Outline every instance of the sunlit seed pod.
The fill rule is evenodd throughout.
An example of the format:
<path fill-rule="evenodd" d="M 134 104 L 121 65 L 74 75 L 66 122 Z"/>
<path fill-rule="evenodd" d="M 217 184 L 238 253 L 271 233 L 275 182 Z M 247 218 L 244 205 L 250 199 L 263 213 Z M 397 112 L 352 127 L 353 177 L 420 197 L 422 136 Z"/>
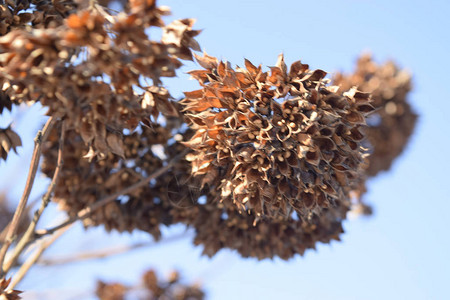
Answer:
<path fill-rule="evenodd" d="M 239 170 L 244 169 L 258 170 L 262 180 L 268 183 L 293 181 L 303 172 L 308 172 L 315 178 L 332 181 L 332 190 L 336 191 L 344 204 L 349 197 L 349 193 L 357 183 L 351 172 L 360 173 L 362 158 L 365 152 L 360 143 L 362 139 L 358 128 L 365 125 L 365 117 L 368 111 L 362 112 L 358 110 L 358 104 L 369 102 L 369 96 L 352 89 L 345 93 L 337 93 L 336 87 L 329 87 L 324 77 L 326 73 L 320 70 L 312 71 L 298 61 L 290 67 L 298 71 L 290 72 L 284 62 L 284 58 L 280 56 L 276 66 L 271 68 L 271 72 L 264 72 L 246 60 L 246 68 L 233 69 L 229 63 L 224 63 L 211 56 L 195 56 L 199 63 L 205 69 L 192 72 L 202 72 L 215 79 L 208 82 L 198 79 L 203 87 L 196 91 L 186 93 L 186 97 L 182 102 L 187 119 L 191 122 L 196 133 L 193 138 L 185 143 L 201 161 L 208 157 L 208 163 L 220 170 L 216 179 L 209 181 L 212 189 L 222 190 L 217 196 L 216 202 L 234 205 L 245 211 L 252 211 L 258 216 L 273 218 L 285 214 L 282 210 L 295 211 L 302 216 L 309 210 L 321 211 L 323 201 L 317 201 L 315 194 L 307 191 L 308 197 L 291 199 L 286 190 L 264 190 L 259 201 L 240 202 L 242 187 L 256 181 L 253 176 L 241 177 Z M 231 154 L 225 161 L 219 158 L 218 148 L 206 146 L 207 131 L 212 125 L 222 138 L 215 141 L 219 144 L 226 144 Z M 341 170 L 348 177 L 349 185 L 342 186 L 334 177 L 335 169 L 327 165 L 337 155 L 342 156 L 341 161 L 347 161 L 346 167 Z M 259 156 L 246 160 L 239 154 L 246 146 L 261 151 L 270 159 L 266 162 L 264 158 Z M 238 115 L 235 108 L 247 94 L 258 95 L 254 98 L 246 97 L 247 106 L 240 106 Z M 249 199 L 256 199 L 253 189 L 247 189 Z M 248 86 L 243 78 L 250 78 L 254 85 Z M 205 176 L 194 168 L 192 174 L 196 176 Z M 208 124 L 196 122 L 200 118 L 208 120 Z M 219 174 L 229 177 L 224 184 Z M 303 83 L 302 92 L 298 89 L 298 81 Z"/>

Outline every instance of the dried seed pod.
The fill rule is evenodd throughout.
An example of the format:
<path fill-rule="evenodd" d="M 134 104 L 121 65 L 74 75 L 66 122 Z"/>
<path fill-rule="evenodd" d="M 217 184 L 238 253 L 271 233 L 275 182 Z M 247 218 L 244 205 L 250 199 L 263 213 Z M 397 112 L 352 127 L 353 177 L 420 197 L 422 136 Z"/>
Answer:
<path fill-rule="evenodd" d="M 0 299 L 13 300 L 18 300 L 23 298 L 20 295 L 22 292 L 23 291 L 7 289 L 11 281 L 11 278 L 9 279 L 4 278 L 0 280 Z"/>
<path fill-rule="evenodd" d="M 368 146 L 372 148 L 372 152 L 368 157 L 368 163 L 366 169 L 366 174 L 370 177 L 376 176 L 379 172 L 389 170 L 393 161 L 403 152 L 415 127 L 417 115 L 412 109 L 408 101 L 407 96 L 411 89 L 411 75 L 406 71 L 401 69 L 393 62 L 388 62 L 382 65 L 376 64 L 370 55 L 362 55 L 358 60 L 355 71 L 351 74 L 344 74 L 340 73 L 336 74 L 333 80 L 333 84 L 338 85 L 344 90 L 356 85 L 361 91 L 372 93 L 373 102 L 372 104 L 376 109 L 369 119 L 367 128 L 362 129 L 362 135 L 366 135 Z M 360 133 L 353 133 L 353 138 L 359 138 Z M 362 109 L 366 109 L 363 105 Z"/>
<path fill-rule="evenodd" d="M 302 217 L 314 211 L 333 206 L 336 201 L 347 202 L 351 189 L 358 184 L 357 178 L 363 158 L 364 150 L 359 143 L 363 137 L 359 128 L 365 125 L 365 118 L 370 109 L 370 96 L 354 89 L 342 94 L 337 93 L 337 87 L 328 86 L 325 72 L 321 70 L 309 70 L 309 66 L 297 61 L 288 69 L 281 54 L 275 67 L 271 67 L 269 72 L 264 72 L 246 60 L 244 68 L 233 69 L 230 65 L 205 54 L 202 58 L 195 56 L 203 69 L 189 73 L 201 83 L 202 89 L 185 93 L 186 98 L 182 101 L 186 116 L 194 133 L 192 138 L 184 144 L 195 151 L 189 158 L 192 163 L 192 175 L 204 176 L 217 169 L 215 180 L 209 180 L 211 186 L 220 190 L 216 200 L 227 206 L 236 206 L 239 210 L 275 218 L 282 216 L 288 220 L 293 209 Z M 342 185 L 337 178 L 337 172 L 346 179 L 349 185 Z"/>
<path fill-rule="evenodd" d="M 18 134 L 14 132 L 10 127 L 4 129 L 0 128 L 0 158 L 4 160 L 6 160 L 9 152 L 12 150 L 17 153 L 16 148 L 22 146 L 21 140 Z"/>
<path fill-rule="evenodd" d="M 12 107 L 12 103 L 10 97 L 6 94 L 1 91 L 0 92 L 0 115 L 2 114 L 4 109 L 11 111 Z"/>

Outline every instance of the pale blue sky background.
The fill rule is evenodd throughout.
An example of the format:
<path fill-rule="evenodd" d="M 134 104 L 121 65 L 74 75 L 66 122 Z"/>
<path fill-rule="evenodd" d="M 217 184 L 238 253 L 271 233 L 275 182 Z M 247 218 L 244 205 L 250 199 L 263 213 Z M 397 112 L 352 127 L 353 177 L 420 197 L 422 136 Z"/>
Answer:
<path fill-rule="evenodd" d="M 146 268 L 155 267 L 165 275 L 173 268 L 180 268 L 188 281 L 201 280 L 209 299 L 340 299 L 344 300 L 415 299 L 450 299 L 450 211 L 449 138 L 450 66 L 450 1 L 365 1 L 361 0 L 321 1 L 247 1 L 208 1 L 204 0 L 178 1 L 159 1 L 171 7 L 175 18 L 193 17 L 197 19 L 196 28 L 204 29 L 198 39 L 205 52 L 242 66 L 244 57 L 256 64 L 273 65 L 279 53 L 284 52 L 287 63 L 300 59 L 314 68 L 320 68 L 330 72 L 337 70 L 352 71 L 357 57 L 362 51 L 370 50 L 379 63 L 391 58 L 414 74 L 414 90 L 410 95 L 410 101 L 420 116 L 415 133 L 404 155 L 397 160 L 390 172 L 381 175 L 369 183 L 368 201 L 374 205 L 375 215 L 367 219 L 350 220 L 346 222 L 342 242 L 319 246 L 318 250 L 285 262 L 278 259 L 260 262 L 253 259 L 242 259 L 232 251 L 222 251 L 212 259 L 200 257 L 201 249 L 191 246 L 189 236 L 177 242 L 141 250 L 102 261 L 81 263 L 60 267 L 34 269 L 20 287 L 39 291 L 26 294 L 25 299 L 44 299 L 51 294 L 38 293 L 50 289 L 56 299 L 90 299 L 81 289 L 93 289 L 95 277 L 134 283 Z M 81 249 L 97 249 L 132 241 L 150 240 L 144 233 L 121 236 L 117 233 L 102 239 L 102 229 L 94 229 L 85 234 L 78 227 L 56 244 L 47 257 Z M 195 81 L 186 81 L 187 74 L 180 74 L 180 78 L 165 81 L 174 96 L 180 96 L 182 91 L 197 88 Z M 0 171 L 0 187 L 8 187 L 7 180 L 20 163 L 17 158 L 13 158 L 8 169 L 2 164 Z M 25 130 L 23 138 L 27 138 L 25 128 L 38 128 L 30 116 L 17 123 L 17 128 Z M 11 189 L 11 195 L 17 195 L 21 186 Z M 195 64 L 188 64 L 183 71 L 195 68 Z M 182 228 L 166 231 L 169 236 Z M 26 156 L 22 156 L 24 167 L 29 160 Z M 27 143 L 21 153 L 33 146 Z M 36 132 L 28 130 L 30 138 Z"/>

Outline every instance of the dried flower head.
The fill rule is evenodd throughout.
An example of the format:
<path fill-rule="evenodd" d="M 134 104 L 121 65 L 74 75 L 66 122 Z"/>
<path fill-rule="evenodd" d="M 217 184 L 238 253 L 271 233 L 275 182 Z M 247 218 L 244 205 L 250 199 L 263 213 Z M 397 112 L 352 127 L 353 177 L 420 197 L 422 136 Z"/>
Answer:
<path fill-rule="evenodd" d="M 269 73 L 245 60 L 245 68 L 232 69 L 230 65 L 206 54 L 202 57 L 196 57 L 199 63 L 205 69 L 189 72 L 201 84 L 202 89 L 185 93 L 186 98 L 182 102 L 185 106 L 185 114 L 190 121 L 190 127 L 196 132 L 186 145 L 195 151 L 187 157 L 192 163 L 192 175 L 203 177 L 203 183 L 216 187 L 221 191 L 216 197 L 227 206 L 234 205 L 241 211 L 250 211 L 258 218 L 263 215 L 273 218 L 282 216 L 288 219 L 294 210 L 303 218 L 312 212 L 319 212 L 323 209 L 335 206 L 337 202 L 346 202 L 353 184 L 358 176 L 364 153 L 360 143 L 364 136 L 360 129 L 365 123 L 365 115 L 372 110 L 369 95 L 352 89 L 344 94 L 337 94 L 337 87 L 327 86 L 326 73 L 321 70 L 310 70 L 309 66 L 298 61 L 288 69 L 281 54 L 275 67 L 271 67 Z"/>
<path fill-rule="evenodd" d="M 333 84 L 340 85 L 343 90 L 356 85 L 360 90 L 372 93 L 373 105 L 376 109 L 368 120 L 368 127 L 363 129 L 364 134 L 367 135 L 367 141 L 372 149 L 372 152 L 368 158 L 368 163 L 366 174 L 370 176 L 374 176 L 380 172 L 389 169 L 394 159 L 400 155 L 405 148 L 415 127 L 417 116 L 413 111 L 407 99 L 407 95 L 411 89 L 411 76 L 406 70 L 400 70 L 396 64 L 392 62 L 388 62 L 382 65 L 375 63 L 370 55 L 363 55 L 358 59 L 356 70 L 350 75 L 338 73 L 333 80 Z"/>

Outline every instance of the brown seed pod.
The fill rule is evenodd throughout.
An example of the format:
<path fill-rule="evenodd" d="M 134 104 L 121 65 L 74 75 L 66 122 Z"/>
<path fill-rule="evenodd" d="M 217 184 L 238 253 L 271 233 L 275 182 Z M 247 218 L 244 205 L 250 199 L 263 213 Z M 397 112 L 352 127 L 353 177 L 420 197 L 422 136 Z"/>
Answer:
<path fill-rule="evenodd" d="M 0 280 L 0 299 L 13 300 L 18 300 L 23 298 L 20 295 L 22 292 L 23 291 L 7 289 L 11 281 L 11 278 L 8 279 L 4 278 Z"/>
<path fill-rule="evenodd" d="M 213 56 L 196 57 L 203 69 L 189 73 L 201 83 L 202 89 L 185 93 L 186 98 L 182 102 L 185 106 L 184 110 L 194 134 L 185 145 L 195 151 L 186 158 L 192 162 L 192 175 L 208 178 L 204 182 L 219 190 L 216 201 L 221 201 L 226 207 L 235 206 L 243 213 L 254 213 L 256 217 L 267 216 L 271 218 L 282 216 L 288 220 L 294 210 L 302 217 L 329 207 L 333 207 L 338 202 L 347 202 L 351 190 L 357 183 L 364 152 L 361 146 L 362 134 L 361 127 L 365 125 L 365 117 L 371 108 L 369 95 L 352 89 L 344 94 L 337 94 L 337 87 L 327 86 L 326 73 L 321 70 L 309 70 L 308 65 L 296 62 L 288 69 L 281 54 L 275 67 L 271 67 L 269 73 L 245 60 L 246 68 L 232 68 L 229 63 L 220 62 Z M 216 174 L 214 179 L 210 173 Z"/>

